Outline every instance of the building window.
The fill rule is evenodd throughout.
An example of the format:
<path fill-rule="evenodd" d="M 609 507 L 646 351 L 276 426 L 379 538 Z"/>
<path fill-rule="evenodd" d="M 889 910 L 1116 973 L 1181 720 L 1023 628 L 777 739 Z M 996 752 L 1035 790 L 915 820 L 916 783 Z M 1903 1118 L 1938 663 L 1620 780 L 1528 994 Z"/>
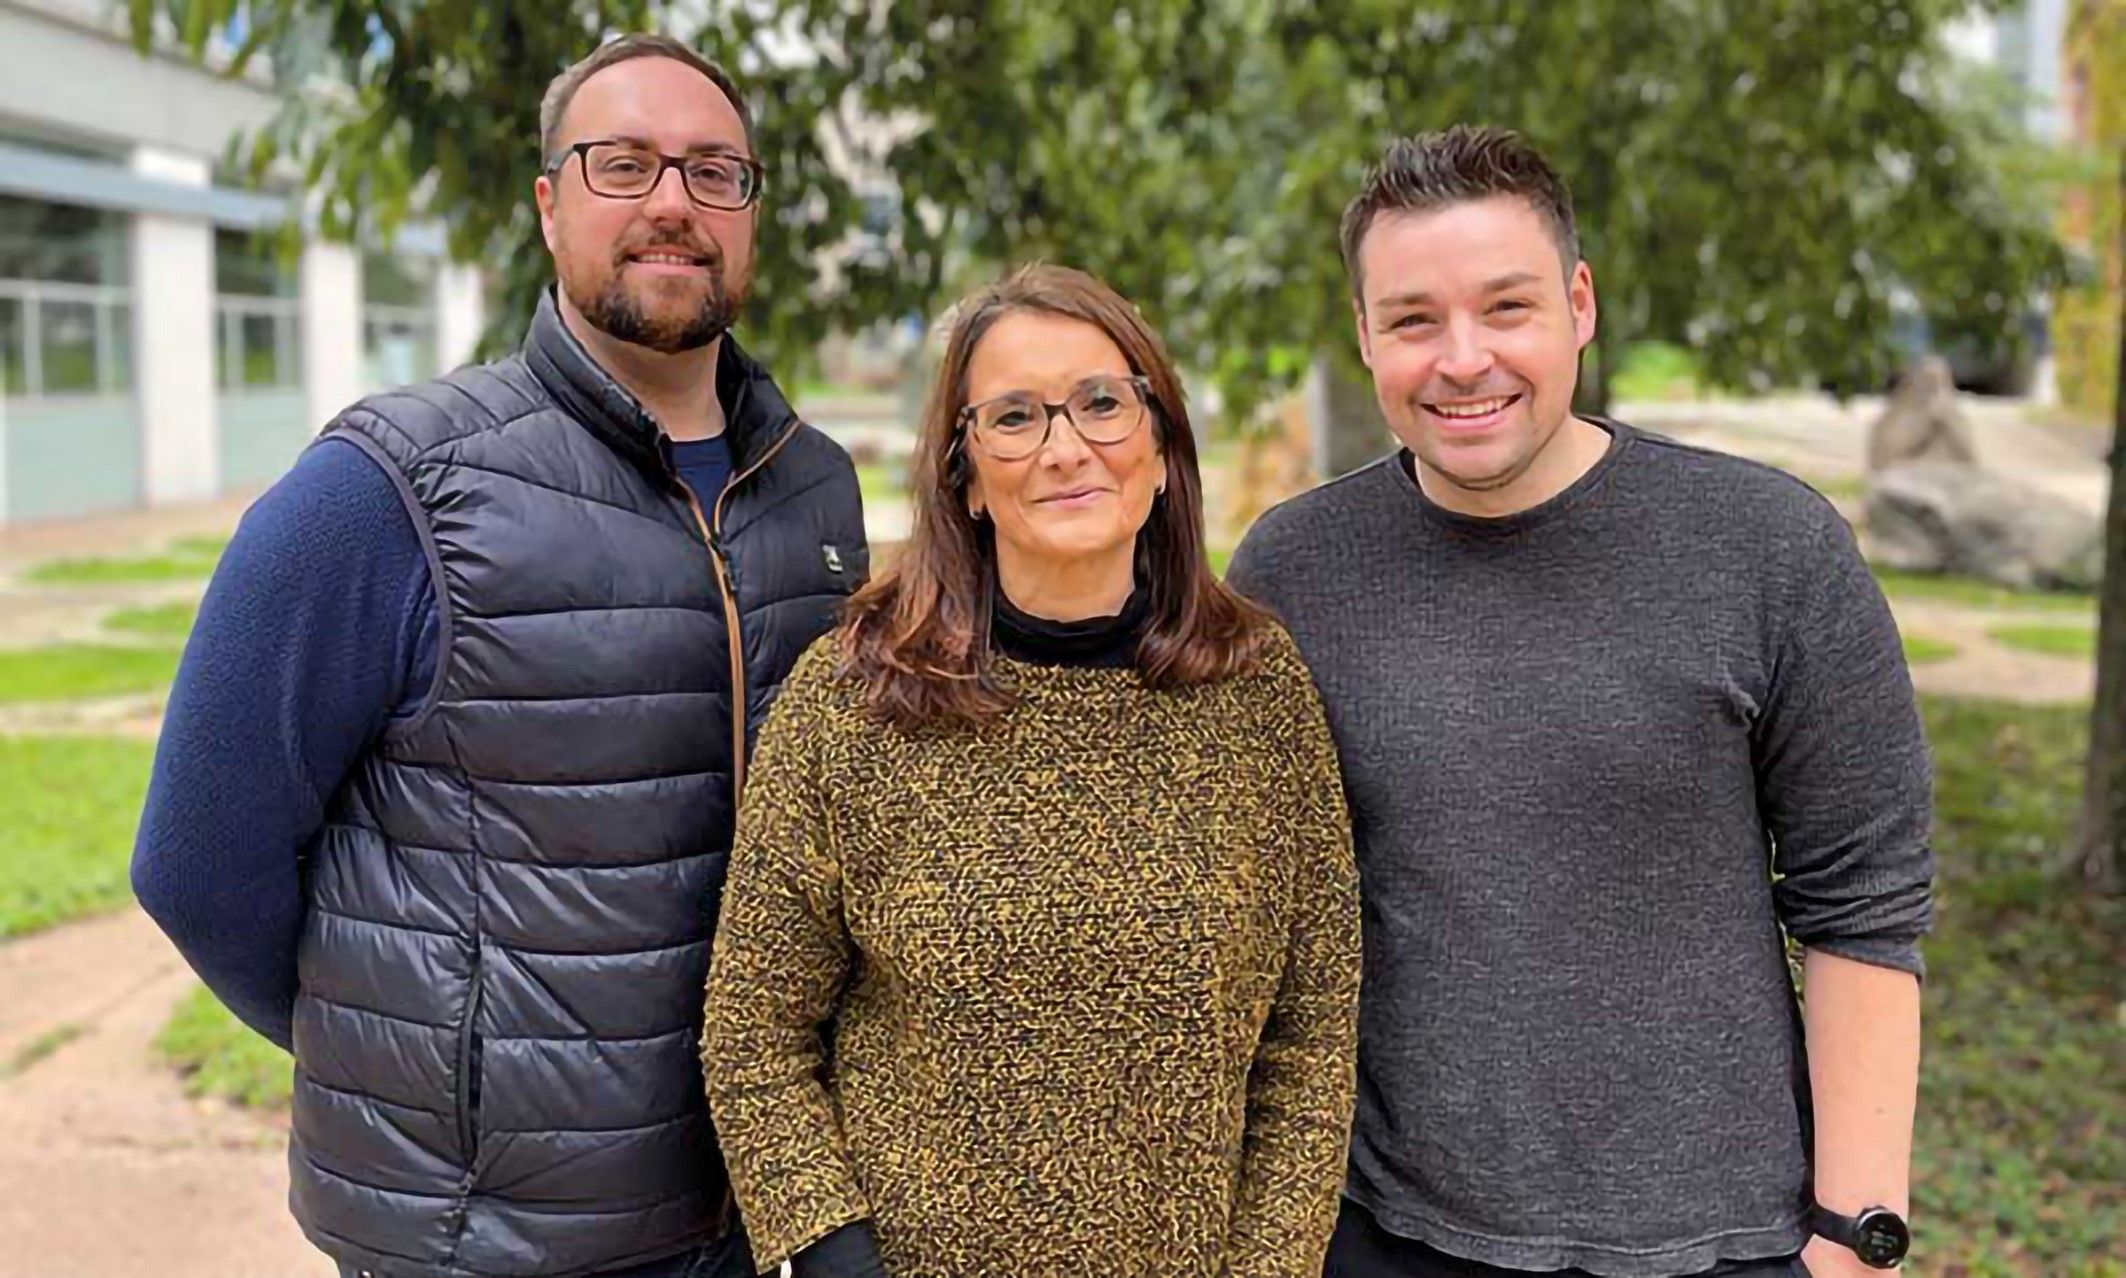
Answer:
<path fill-rule="evenodd" d="M 121 214 L 0 194 L 0 390 L 11 396 L 106 394 L 128 390 L 132 382 L 126 224 Z"/>
<path fill-rule="evenodd" d="M 0 293 L 0 394 L 19 396 L 27 393 L 26 338 L 24 327 L 24 303 L 16 297 Z"/>
<path fill-rule="evenodd" d="M 300 387 L 300 309 L 296 279 L 268 237 L 226 229 L 215 231 L 217 381 L 222 390 Z"/>
<path fill-rule="evenodd" d="M 123 288 L 128 282 L 126 217 L 115 212 L 0 194 L 0 278 Z"/>
<path fill-rule="evenodd" d="M 438 356 L 438 326 L 436 316 L 436 263 L 430 259 L 366 252 L 362 262 L 364 375 L 369 385 L 377 387 L 404 385 L 434 377 L 440 370 Z"/>

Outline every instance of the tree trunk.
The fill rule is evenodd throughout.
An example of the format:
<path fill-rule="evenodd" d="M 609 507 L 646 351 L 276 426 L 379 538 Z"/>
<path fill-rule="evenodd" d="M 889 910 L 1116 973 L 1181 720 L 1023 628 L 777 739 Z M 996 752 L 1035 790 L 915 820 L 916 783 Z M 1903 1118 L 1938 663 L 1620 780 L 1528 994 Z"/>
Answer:
<path fill-rule="evenodd" d="M 1573 408 L 1576 414 L 1606 417 L 1610 415 L 1612 404 L 1612 379 L 1614 366 L 1621 361 L 1622 342 L 1620 336 L 1602 335 L 1587 347 L 1574 397 Z M 1617 360 L 1610 357 L 1613 349 L 1618 355 Z"/>
<path fill-rule="evenodd" d="M 2126 843 L 2126 272 L 2120 286 L 2120 361 L 2114 400 L 2109 492 L 2105 528 L 2105 562 L 2100 597 L 2097 688 L 2092 712 L 2089 751 L 2081 818 L 2069 865 L 2071 875 L 2099 891 L 2119 891 L 2121 852 Z M 2126 215 L 2121 215 L 2121 261 L 2126 263 Z M 2121 194 L 2126 197 L 2126 155 L 2121 155 Z"/>
<path fill-rule="evenodd" d="M 1326 351 L 1317 355 L 1303 391 L 1312 433 L 1312 465 L 1317 481 L 1326 481 L 1355 469 L 1397 448 L 1382 414 L 1370 379 L 1352 370 L 1338 355 Z"/>

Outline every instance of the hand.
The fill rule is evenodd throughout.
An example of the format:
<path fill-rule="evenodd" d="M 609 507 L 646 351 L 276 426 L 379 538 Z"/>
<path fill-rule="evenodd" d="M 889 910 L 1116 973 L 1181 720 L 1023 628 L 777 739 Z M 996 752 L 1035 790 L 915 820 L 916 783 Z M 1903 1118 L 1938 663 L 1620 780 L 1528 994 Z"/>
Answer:
<path fill-rule="evenodd" d="M 1853 1251 L 1821 1237 L 1812 1237 L 1802 1253 L 1803 1264 L 1811 1278 L 1875 1278 L 1889 1271 L 1878 1270 L 1864 1264 Z"/>

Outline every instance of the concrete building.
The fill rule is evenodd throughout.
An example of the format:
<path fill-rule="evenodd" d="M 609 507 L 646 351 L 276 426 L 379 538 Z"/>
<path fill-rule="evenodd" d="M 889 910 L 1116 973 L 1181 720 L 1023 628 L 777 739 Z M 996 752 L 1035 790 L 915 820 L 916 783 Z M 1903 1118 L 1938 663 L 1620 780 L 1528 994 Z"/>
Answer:
<path fill-rule="evenodd" d="M 1976 12 L 1950 28 L 1950 46 L 1966 56 L 1997 68 L 2024 91 L 2024 124 L 2034 136 L 2055 144 L 2068 140 L 2070 134 L 2065 77 L 2065 40 L 2071 0 L 2020 0 L 1991 13 Z"/>
<path fill-rule="evenodd" d="M 0 524 L 200 500 L 268 484 L 339 409 L 368 391 L 433 375 L 470 355 L 484 321 L 478 272 L 446 263 L 436 228 L 411 228 L 386 252 L 306 240 L 292 258 L 275 244 L 289 220 L 290 201 L 241 189 L 216 172 L 231 139 L 270 120 L 278 104 L 264 86 L 221 77 L 173 56 L 136 54 L 123 24 L 123 6 L 91 0 L 0 0 L 0 41 L 12 68 L 0 81 Z"/>

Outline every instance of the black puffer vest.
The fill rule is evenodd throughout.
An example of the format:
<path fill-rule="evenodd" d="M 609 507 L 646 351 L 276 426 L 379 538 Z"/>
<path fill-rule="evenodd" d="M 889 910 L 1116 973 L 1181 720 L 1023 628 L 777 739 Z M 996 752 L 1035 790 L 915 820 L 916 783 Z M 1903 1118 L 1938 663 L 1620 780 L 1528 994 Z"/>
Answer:
<path fill-rule="evenodd" d="M 843 450 L 796 419 L 772 381 L 726 338 L 717 381 L 733 451 L 733 479 L 720 503 L 698 510 L 673 475 L 658 426 L 565 329 L 548 297 L 517 356 L 358 403 L 328 433 L 361 446 L 397 477 L 428 551 L 440 613 L 442 660 L 427 704 L 379 740 L 336 796 L 306 862 L 308 903 L 296 1010 L 291 1202 L 306 1233 L 334 1257 L 393 1275 L 573 1275 L 646 1262 L 709 1241 L 725 1227 L 726 1181 L 707 1120 L 697 1054 L 703 987 L 747 742 L 791 666 L 868 568 L 856 476 Z"/>

